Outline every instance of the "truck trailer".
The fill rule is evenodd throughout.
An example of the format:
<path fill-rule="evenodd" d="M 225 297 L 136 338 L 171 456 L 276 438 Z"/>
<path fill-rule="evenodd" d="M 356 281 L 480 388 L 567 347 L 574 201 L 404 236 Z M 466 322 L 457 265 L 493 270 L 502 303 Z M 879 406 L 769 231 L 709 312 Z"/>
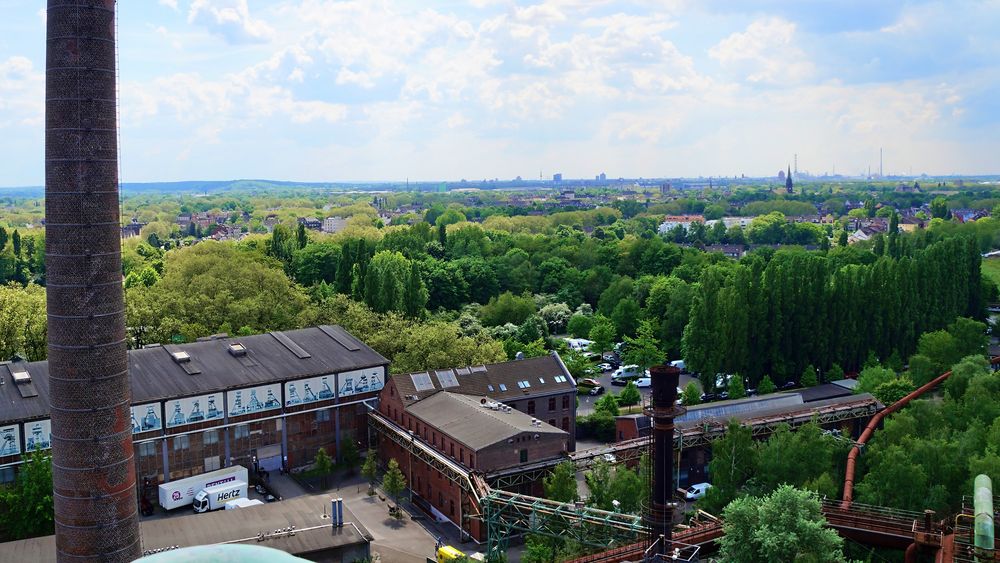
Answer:
<path fill-rule="evenodd" d="M 225 508 L 227 503 L 239 499 L 247 499 L 247 483 L 243 481 L 236 481 L 203 489 L 196 494 L 192 504 L 195 513 L 200 513 Z"/>
<path fill-rule="evenodd" d="M 230 467 L 162 484 L 158 486 L 159 503 L 166 511 L 192 504 L 197 493 L 204 489 L 237 482 L 248 483 L 248 472 L 246 467 L 235 465 Z"/>

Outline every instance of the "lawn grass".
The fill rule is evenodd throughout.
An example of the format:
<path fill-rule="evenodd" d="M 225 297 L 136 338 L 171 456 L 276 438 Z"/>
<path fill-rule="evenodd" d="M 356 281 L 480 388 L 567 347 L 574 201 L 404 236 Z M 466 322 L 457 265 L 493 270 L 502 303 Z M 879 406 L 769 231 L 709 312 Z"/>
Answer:
<path fill-rule="evenodd" d="M 1000 286 L 1000 259 L 996 258 L 982 259 L 982 273 L 996 285 Z"/>

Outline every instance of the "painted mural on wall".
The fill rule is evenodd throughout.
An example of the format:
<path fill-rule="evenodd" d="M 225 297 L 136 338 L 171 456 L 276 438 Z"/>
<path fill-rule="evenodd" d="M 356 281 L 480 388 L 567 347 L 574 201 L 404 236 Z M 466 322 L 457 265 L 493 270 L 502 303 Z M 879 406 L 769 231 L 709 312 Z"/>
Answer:
<path fill-rule="evenodd" d="M 334 387 L 335 383 L 334 376 L 330 375 L 293 381 L 285 383 L 285 406 L 293 406 L 328 400 L 335 398 Z"/>
<path fill-rule="evenodd" d="M 222 393 L 214 393 L 212 394 L 168 401 L 165 403 L 166 427 L 170 428 L 224 418 L 222 398 Z"/>
<path fill-rule="evenodd" d="M 153 404 L 135 405 L 131 406 L 131 423 L 133 430 L 133 434 L 147 431 L 158 430 L 162 429 L 162 423 L 159 403 L 151 403 Z"/>
<path fill-rule="evenodd" d="M 338 374 L 339 392 L 340 397 L 381 390 L 384 386 L 385 374 L 385 369 L 382 365 L 377 367 L 360 369 Z"/>
<path fill-rule="evenodd" d="M 24 424 L 25 438 L 25 452 L 30 452 L 37 449 L 41 450 L 51 448 L 51 422 L 49 418 L 44 420 L 28 422 Z"/>
<path fill-rule="evenodd" d="M 277 409 L 281 409 L 281 389 L 280 384 L 271 384 L 227 392 L 229 416 L 234 417 Z"/>
<path fill-rule="evenodd" d="M 0 427 L 0 456 L 16 455 L 21 453 L 19 434 L 19 429 L 17 425 Z"/>

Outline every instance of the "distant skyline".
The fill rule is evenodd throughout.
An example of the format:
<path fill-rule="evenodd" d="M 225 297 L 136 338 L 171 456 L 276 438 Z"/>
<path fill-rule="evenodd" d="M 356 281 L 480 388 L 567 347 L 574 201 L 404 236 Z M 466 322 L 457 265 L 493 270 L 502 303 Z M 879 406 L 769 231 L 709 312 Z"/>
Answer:
<path fill-rule="evenodd" d="M 132 0 L 119 3 L 122 175 L 125 182 L 266 178 L 278 180 L 343 182 L 540 177 L 592 178 L 604 171 L 609 177 L 772 176 L 798 156 L 799 171 L 853 175 L 877 169 L 883 146 L 885 174 L 988 174 L 1000 172 L 1000 97 L 1000 2 L 794 1 L 649 0 L 451 1 L 205 0 Z M 0 187 L 43 184 L 45 0 L 0 0 L 0 170 Z"/>

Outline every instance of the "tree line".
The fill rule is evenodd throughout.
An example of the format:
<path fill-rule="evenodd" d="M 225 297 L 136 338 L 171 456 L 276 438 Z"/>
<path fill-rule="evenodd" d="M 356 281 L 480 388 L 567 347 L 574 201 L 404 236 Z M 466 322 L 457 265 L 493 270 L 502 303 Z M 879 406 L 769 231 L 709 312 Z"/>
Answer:
<path fill-rule="evenodd" d="M 846 371 L 857 371 L 871 355 L 883 360 L 895 355 L 906 358 L 914 352 L 919 334 L 942 328 L 959 316 L 982 318 L 985 304 L 978 246 L 971 238 L 958 237 L 942 240 L 898 258 L 883 256 L 854 263 L 842 263 L 838 256 L 796 251 L 777 251 L 769 261 L 753 256 L 739 263 L 711 266 L 703 271 L 692 300 L 690 318 L 683 332 L 683 348 L 688 369 L 705 374 L 740 373 L 755 385 L 767 374 L 777 383 L 795 380 L 809 364 L 825 370 L 838 363 Z"/>

